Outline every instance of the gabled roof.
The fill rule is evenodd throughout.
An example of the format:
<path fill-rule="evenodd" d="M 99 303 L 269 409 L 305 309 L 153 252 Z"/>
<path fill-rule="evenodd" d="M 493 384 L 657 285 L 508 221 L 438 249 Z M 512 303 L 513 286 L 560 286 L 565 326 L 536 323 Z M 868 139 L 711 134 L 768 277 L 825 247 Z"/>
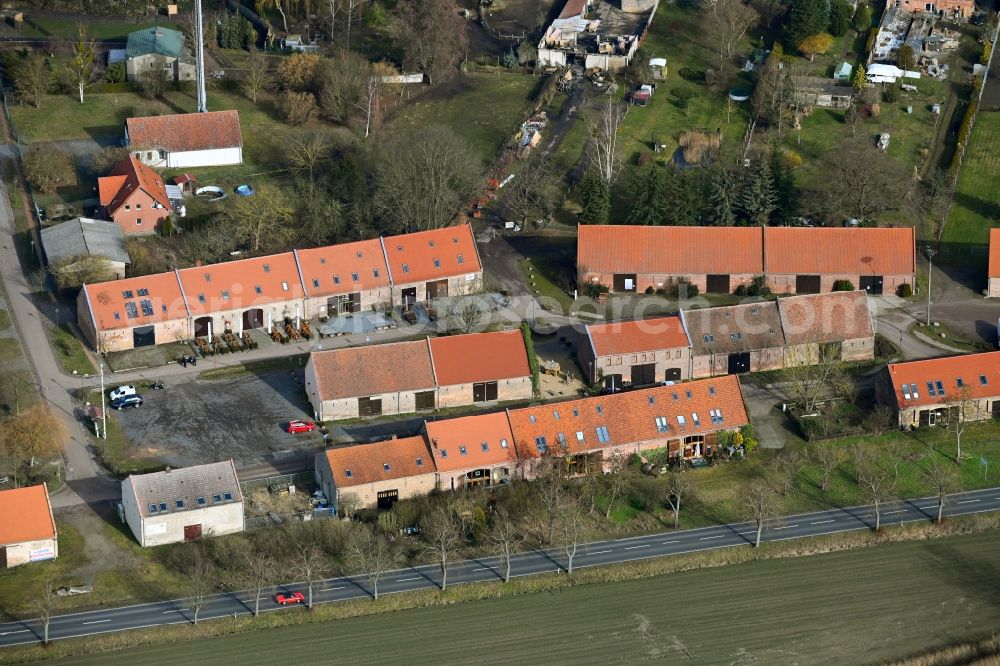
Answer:
<path fill-rule="evenodd" d="M 141 516 L 145 518 L 241 502 L 243 498 L 233 460 L 219 462 L 146 474 L 129 476 L 122 483 L 122 492 L 134 495 Z"/>
<path fill-rule="evenodd" d="M 126 120 L 126 134 L 131 148 L 156 148 L 174 152 L 180 152 L 243 147 L 238 111 L 233 110 L 130 118 Z"/>
<path fill-rule="evenodd" d="M 735 429 L 749 422 L 738 378 L 733 375 L 686 382 L 679 384 L 509 410 L 508 414 L 518 453 L 522 458 L 536 457 L 545 452 L 572 454 L 651 440 L 680 438 L 722 430 Z M 721 410 L 721 421 L 713 422 L 712 410 Z M 600 441 L 599 428 L 606 429 L 606 441 Z M 665 418 L 664 431 L 657 425 L 656 418 Z"/>
<path fill-rule="evenodd" d="M 302 273 L 306 294 L 311 297 L 325 296 L 374 289 L 388 286 L 390 282 L 381 245 L 378 239 L 369 240 L 295 251 Z"/>
<path fill-rule="evenodd" d="M 763 272 L 762 231 L 757 227 L 677 227 L 655 226 L 579 225 L 577 265 L 579 272 L 616 273 L 709 274 L 758 274 Z"/>
<path fill-rule="evenodd" d="M 842 292 L 782 297 L 777 301 L 782 327 L 787 344 L 792 345 L 811 343 L 822 343 L 874 337 L 874 331 L 868 307 L 866 291 Z"/>
<path fill-rule="evenodd" d="M 113 262 L 130 263 L 130 258 L 125 246 L 124 235 L 120 226 L 113 222 L 79 217 L 41 230 L 41 240 L 49 263 L 82 257 L 100 257 Z"/>
<path fill-rule="evenodd" d="M 964 386 L 970 398 L 994 397 L 1000 395 L 1000 351 L 990 352 L 888 364 L 887 371 L 899 408 L 933 405 L 953 401 L 961 395 L 959 379 Z M 933 383 L 933 395 L 930 387 L 928 382 Z"/>
<path fill-rule="evenodd" d="M 127 59 L 148 54 L 157 54 L 177 58 L 181 57 L 184 53 L 184 35 L 178 31 L 156 26 L 129 33 L 125 50 Z"/>
<path fill-rule="evenodd" d="M 313 352 L 309 361 L 314 365 L 317 385 L 316 389 L 320 400 L 332 400 L 355 397 L 362 397 L 402 391 L 434 389 L 435 383 L 427 340 L 420 340 Z"/>
<path fill-rule="evenodd" d="M 1000 277 L 1000 227 L 990 228 L 989 251 L 988 277 Z"/>
<path fill-rule="evenodd" d="M 701 309 L 685 310 L 683 315 L 695 355 L 720 354 L 758 350 L 784 346 L 785 342 L 777 304 L 771 300 L 760 302 Z"/>
<path fill-rule="evenodd" d="M 471 227 L 467 224 L 382 238 L 382 243 L 393 283 L 397 285 L 434 280 L 475 273 L 482 270 Z"/>
<path fill-rule="evenodd" d="M 98 183 L 100 202 L 105 208 L 109 215 L 113 216 L 136 190 L 142 190 L 164 208 L 169 208 L 170 203 L 163 180 L 155 171 L 141 162 L 133 155 L 129 155 L 126 159 L 119 163 L 111 175 L 99 178 Z"/>
<path fill-rule="evenodd" d="M 423 474 L 433 474 L 435 470 L 435 462 L 425 439 L 422 435 L 378 442 L 326 449 L 325 455 L 330 468 L 334 483 L 337 488 L 345 488 L 383 481 L 411 477 Z"/>
<path fill-rule="evenodd" d="M 302 288 L 293 252 L 279 254 L 184 269 L 178 272 L 191 314 L 195 316 L 225 310 L 250 307 L 270 303 L 301 299 L 303 295 Z M 294 310 L 287 313 L 290 318 L 295 316 Z"/>
<path fill-rule="evenodd" d="M 435 377 L 439 386 L 445 386 L 531 376 L 523 335 L 520 330 L 484 333 L 478 333 L 439 337 L 429 339 Z"/>
<path fill-rule="evenodd" d="M 128 328 L 188 317 L 188 312 L 175 272 L 170 272 L 100 283 L 84 285 L 83 290 L 91 310 L 97 331 Z"/>
<path fill-rule="evenodd" d="M 498 412 L 434 421 L 426 421 L 425 428 L 435 459 L 437 470 L 444 472 L 474 468 L 481 468 L 513 461 L 517 459 L 513 437 L 506 412 Z"/>
<path fill-rule="evenodd" d="M 47 486 L 44 484 L 0 491 L 0 546 L 11 545 L 31 541 L 50 539 L 56 536 L 56 526 L 53 518 Z"/>
<path fill-rule="evenodd" d="M 763 231 L 766 252 L 764 270 L 768 275 L 788 274 L 897 275 L 912 275 L 915 271 L 915 242 L 914 229 L 910 227 L 892 228 L 768 227 Z"/>
<path fill-rule="evenodd" d="M 692 346 L 680 315 L 672 315 L 642 320 L 626 321 L 588 325 L 585 330 L 597 357 L 665 349 L 685 348 Z"/>

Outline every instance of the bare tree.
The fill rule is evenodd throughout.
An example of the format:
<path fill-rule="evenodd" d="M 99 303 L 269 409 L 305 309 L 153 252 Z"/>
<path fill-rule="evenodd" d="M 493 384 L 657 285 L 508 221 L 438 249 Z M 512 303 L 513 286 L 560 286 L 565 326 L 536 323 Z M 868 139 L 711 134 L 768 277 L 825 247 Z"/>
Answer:
<path fill-rule="evenodd" d="M 938 501 L 938 505 L 935 523 L 941 524 L 943 520 L 943 513 L 949 494 L 955 491 L 958 486 L 958 480 L 956 472 L 953 468 L 938 463 L 934 463 L 927 469 L 927 478 L 928 482 L 934 491 Z"/>
<path fill-rule="evenodd" d="M 546 515 L 547 535 L 546 543 L 554 543 L 554 535 L 558 520 L 564 501 L 565 491 L 561 479 L 552 477 L 536 481 L 537 495 L 543 506 Z"/>
<path fill-rule="evenodd" d="M 366 58 L 355 52 L 347 51 L 332 59 L 325 59 L 318 65 L 316 76 L 319 86 L 319 104 L 324 116 L 335 122 L 346 125 L 358 110 L 365 110 L 364 96 L 373 76 L 373 66 Z M 375 102 L 374 95 L 371 102 Z"/>
<path fill-rule="evenodd" d="M 759 547 L 766 522 L 776 516 L 775 492 L 767 485 L 761 482 L 755 482 L 750 488 L 746 495 L 746 502 L 748 511 L 756 526 L 756 534 L 754 547 Z"/>
<path fill-rule="evenodd" d="M 18 413 L 1 424 L 3 433 L 2 440 L 7 455 L 14 460 L 13 474 L 16 487 L 19 467 L 25 463 L 33 466 L 36 458 L 49 458 L 57 456 L 68 435 L 64 422 L 54 413 L 48 403 L 41 403 Z"/>
<path fill-rule="evenodd" d="M 376 75 L 372 70 L 365 83 L 360 98 L 355 102 L 355 106 L 361 111 L 365 121 L 364 125 L 365 129 L 363 137 L 368 138 L 373 130 L 373 126 L 376 122 L 379 111 L 379 102 L 385 88 L 384 78 L 380 75 Z"/>
<path fill-rule="evenodd" d="M 413 0 L 395 5 L 398 16 L 399 42 L 404 45 L 404 65 L 411 68 L 417 68 L 425 73 L 429 82 L 433 84 L 451 72 L 466 53 L 468 48 L 468 35 L 465 23 L 454 0 Z"/>
<path fill-rule="evenodd" d="M 245 73 L 242 83 L 243 91 L 251 102 L 256 103 L 260 93 L 271 86 L 273 79 L 268 69 L 268 64 L 266 59 L 260 51 L 251 45 Z"/>
<path fill-rule="evenodd" d="M 843 450 L 830 446 L 818 446 L 812 449 L 812 458 L 819 471 L 819 484 L 820 490 L 825 492 L 829 489 L 833 474 L 843 462 Z"/>
<path fill-rule="evenodd" d="M 965 384 L 954 391 L 946 405 L 949 410 L 949 427 L 953 428 L 956 438 L 956 463 L 961 464 L 962 460 L 961 438 L 965 428 L 970 422 L 980 420 L 982 416 L 982 408 L 979 400 L 974 397 L 971 385 Z"/>
<path fill-rule="evenodd" d="M 705 27 L 710 41 L 715 44 L 719 58 L 720 67 L 733 57 L 742 39 L 750 28 L 759 21 L 758 12 L 751 6 L 740 0 L 709 0 L 703 4 L 704 9 Z"/>
<path fill-rule="evenodd" d="M 790 399 L 808 413 L 814 412 L 817 402 L 826 397 L 843 397 L 853 390 L 853 383 L 842 361 L 834 358 L 793 358 L 791 360 L 791 366 L 781 371 L 781 379 Z"/>
<path fill-rule="evenodd" d="M 196 555 L 191 565 L 185 573 L 187 584 L 191 594 L 190 601 L 193 614 L 191 623 L 197 627 L 200 612 L 204 605 L 207 597 L 211 592 L 217 580 L 216 572 L 211 562 L 204 554 L 202 550 L 196 550 Z"/>
<path fill-rule="evenodd" d="M 84 89 L 93 84 L 94 75 L 96 70 L 95 49 L 95 43 L 87 38 L 86 28 L 82 23 L 78 28 L 78 40 L 73 47 L 73 53 L 65 65 L 71 82 L 77 87 L 80 104 L 84 102 Z"/>
<path fill-rule="evenodd" d="M 567 558 L 567 573 L 572 575 L 574 561 L 578 548 L 579 543 L 584 531 L 584 513 L 579 501 L 575 497 L 562 504 L 558 517 L 559 534 L 562 546 Z"/>
<path fill-rule="evenodd" d="M 235 197 L 220 216 L 221 226 L 228 238 L 234 246 L 244 246 L 255 253 L 271 251 L 282 246 L 290 240 L 295 233 L 292 226 L 294 207 L 285 191 L 269 185 L 261 185 L 253 197 Z"/>
<path fill-rule="evenodd" d="M 421 529 L 427 542 L 426 548 L 437 560 L 441 569 L 441 591 L 446 590 L 447 584 L 448 562 L 459 546 L 462 540 L 462 532 L 461 527 L 455 515 L 444 507 L 439 507 L 430 514 L 427 520 L 421 522 Z"/>
<path fill-rule="evenodd" d="M 294 173 L 307 173 L 308 177 L 309 191 L 313 192 L 315 181 L 315 171 L 329 156 L 332 148 L 332 144 L 327 133 L 321 130 L 306 132 L 300 132 L 295 134 L 288 148 L 288 161 Z"/>
<path fill-rule="evenodd" d="M 668 474 L 664 490 L 664 498 L 674 515 L 674 529 L 679 528 L 682 499 L 693 492 L 693 484 L 683 472 L 675 471 Z"/>
<path fill-rule="evenodd" d="M 881 525 L 881 510 L 883 504 L 895 499 L 895 480 L 890 472 L 872 460 L 863 462 L 858 468 L 858 477 L 864 494 L 867 500 L 873 504 L 875 521 L 874 531 L 879 532 Z"/>
<path fill-rule="evenodd" d="M 108 260 L 102 257 L 88 255 L 63 258 L 49 263 L 48 272 L 56 282 L 60 289 L 75 289 L 80 287 L 84 284 L 93 284 L 114 279 L 115 275 Z"/>
<path fill-rule="evenodd" d="M 613 451 L 608 458 L 608 473 L 604 476 L 605 486 L 608 501 L 605 513 L 605 518 L 609 518 L 614 504 L 625 492 L 631 482 L 628 465 L 628 457 L 620 451 Z"/>
<path fill-rule="evenodd" d="M 255 551 L 251 545 L 247 543 L 247 550 L 244 555 L 242 566 L 243 573 L 254 594 L 254 603 L 253 616 L 258 617 L 261 597 L 265 588 L 269 586 L 274 579 L 276 571 L 276 564 L 272 557 L 266 553 Z"/>
<path fill-rule="evenodd" d="M 348 519 L 361 508 L 361 502 L 359 497 L 353 493 L 338 493 L 337 498 L 337 515 L 344 519 Z"/>
<path fill-rule="evenodd" d="M 781 496 L 785 496 L 790 492 L 794 485 L 795 479 L 801 465 L 801 457 L 795 452 L 788 450 L 783 450 L 774 457 L 770 466 L 770 470 L 769 478 L 774 488 Z"/>
<path fill-rule="evenodd" d="M 592 135 L 588 147 L 588 156 L 592 166 L 603 180 L 609 185 L 613 184 L 621 169 L 621 162 L 617 146 L 617 137 L 619 125 L 624 117 L 627 107 L 608 96 L 606 105 L 602 110 L 597 121 L 591 128 Z"/>
<path fill-rule="evenodd" d="M 347 49 L 350 49 L 351 27 L 358 19 L 358 9 L 362 3 L 361 0 L 343 0 L 343 4 L 346 5 L 345 9 L 346 13 L 345 20 L 346 29 L 345 40 L 345 45 Z"/>
<path fill-rule="evenodd" d="M 910 199 L 909 195 L 912 188 L 912 177 L 901 164 L 877 148 L 866 132 L 844 140 L 840 146 L 827 154 L 825 166 L 827 176 L 824 180 L 825 184 L 820 196 L 825 199 L 825 207 L 828 213 L 837 217 L 870 220 L 881 214 L 899 209 Z"/>
<path fill-rule="evenodd" d="M 265 10 L 272 7 L 277 10 L 282 20 L 283 30 L 287 35 L 288 31 L 288 26 L 283 4 L 284 0 L 262 0 L 258 5 L 258 11 Z"/>
<path fill-rule="evenodd" d="M 366 526 L 359 526 L 349 540 L 347 550 L 351 561 L 368 580 L 371 587 L 371 593 L 374 601 L 378 599 L 378 582 L 382 575 L 398 561 L 398 552 L 394 544 L 383 534 Z"/>
<path fill-rule="evenodd" d="M 520 528 L 505 509 L 500 508 L 494 516 L 493 525 L 488 537 L 497 550 L 504 570 L 503 577 L 504 583 L 509 582 L 511 575 L 511 559 L 516 549 L 523 541 L 523 536 Z"/>
<path fill-rule="evenodd" d="M 313 610 L 313 593 L 315 583 L 323 577 L 328 569 L 328 561 L 323 551 L 316 544 L 309 543 L 300 545 L 296 557 L 296 564 L 307 585 L 307 609 Z"/>
<path fill-rule="evenodd" d="M 44 646 L 49 644 L 49 628 L 57 597 L 52 580 L 46 580 L 43 584 L 42 590 L 35 602 L 35 608 L 39 615 L 39 619 L 43 632 L 42 642 Z"/>
<path fill-rule="evenodd" d="M 530 215 L 539 215 L 543 218 L 549 218 L 559 204 L 562 192 L 559 186 L 559 179 L 554 175 L 551 161 L 534 152 L 521 166 L 516 178 L 504 188 L 503 204 L 519 217 L 525 220 Z"/>
<path fill-rule="evenodd" d="M 40 108 L 43 97 L 54 87 L 54 77 L 48 66 L 46 59 L 39 55 L 30 55 L 14 63 L 11 72 L 11 77 L 20 99 L 30 102 L 36 108 Z"/>
<path fill-rule="evenodd" d="M 332 42 L 334 31 L 335 33 L 336 17 L 338 12 L 342 4 L 342 0 L 328 0 L 328 5 L 330 16 L 330 37 Z"/>

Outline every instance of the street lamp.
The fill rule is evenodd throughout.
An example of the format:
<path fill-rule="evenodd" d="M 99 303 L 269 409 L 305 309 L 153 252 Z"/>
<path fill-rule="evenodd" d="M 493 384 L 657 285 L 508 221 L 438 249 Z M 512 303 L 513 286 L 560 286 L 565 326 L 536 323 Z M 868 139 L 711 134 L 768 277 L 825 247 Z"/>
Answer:
<path fill-rule="evenodd" d="M 926 252 L 929 262 L 927 297 L 926 316 L 926 325 L 930 325 L 931 321 L 930 317 L 931 299 L 931 291 L 933 268 L 933 257 L 937 252 L 934 248 L 928 248 Z"/>

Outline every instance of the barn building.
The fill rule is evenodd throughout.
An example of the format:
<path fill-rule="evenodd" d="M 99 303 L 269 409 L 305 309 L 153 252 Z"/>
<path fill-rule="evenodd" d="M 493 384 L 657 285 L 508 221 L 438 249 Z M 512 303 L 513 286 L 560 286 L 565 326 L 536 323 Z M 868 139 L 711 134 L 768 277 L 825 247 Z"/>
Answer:
<path fill-rule="evenodd" d="M 209 112 L 128 118 L 126 122 L 126 141 L 130 151 L 147 166 L 165 168 L 181 168 L 243 164 L 243 142 L 238 112 L 234 110 Z"/>

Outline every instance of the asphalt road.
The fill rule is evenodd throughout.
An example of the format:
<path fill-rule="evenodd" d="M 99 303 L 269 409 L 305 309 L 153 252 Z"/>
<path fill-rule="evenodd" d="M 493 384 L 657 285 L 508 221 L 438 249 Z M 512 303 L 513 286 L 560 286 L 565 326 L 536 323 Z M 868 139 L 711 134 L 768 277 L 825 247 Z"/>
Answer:
<path fill-rule="evenodd" d="M 752 522 L 726 525 L 580 544 L 574 558 L 574 569 L 730 547 L 750 547 L 757 531 Z M 51 618 L 49 634 L 51 640 L 191 622 L 193 616 L 189 598 L 62 615 Z M 873 528 L 875 511 L 871 505 L 788 516 L 768 522 L 762 540 L 771 542 Z M 379 581 L 379 594 L 389 594 L 440 587 L 440 568 L 432 564 L 386 572 Z M 567 554 L 563 548 L 520 553 L 512 559 L 512 577 L 567 571 Z M 338 577 L 314 583 L 314 603 L 331 603 L 370 596 L 369 581 L 363 577 Z M 460 561 L 448 567 L 448 585 L 476 582 L 500 581 L 504 574 L 498 557 Z M 1000 510 L 1000 487 L 952 494 L 945 506 L 945 515 L 954 516 Z M 883 525 L 933 520 L 937 510 L 937 498 L 924 498 L 886 504 L 881 511 Z M 250 614 L 253 609 L 253 593 L 245 591 L 206 597 L 198 620 Z M 40 642 L 42 629 L 38 619 L 0 624 L 0 647 Z M 269 595 L 261 598 L 261 613 L 285 609 L 292 613 L 294 607 L 281 607 Z M 280 591 L 306 593 L 306 585 L 301 582 L 277 586 Z"/>

